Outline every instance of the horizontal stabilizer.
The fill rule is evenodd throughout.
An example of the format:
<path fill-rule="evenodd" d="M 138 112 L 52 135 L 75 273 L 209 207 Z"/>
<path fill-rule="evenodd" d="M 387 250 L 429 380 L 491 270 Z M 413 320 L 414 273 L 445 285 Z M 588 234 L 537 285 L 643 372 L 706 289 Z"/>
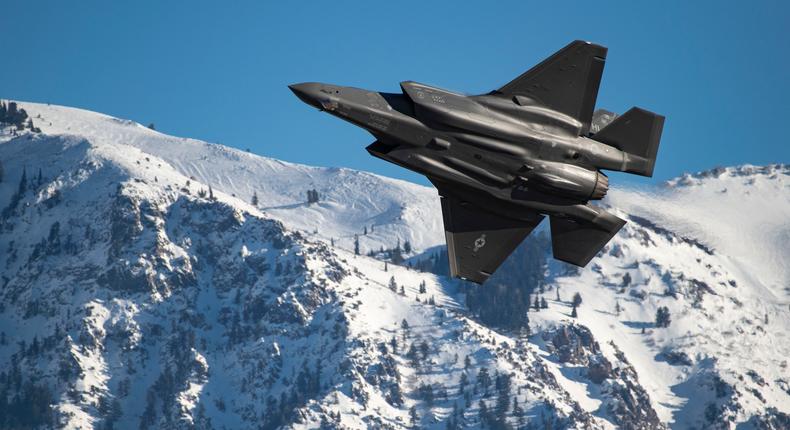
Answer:
<path fill-rule="evenodd" d="M 447 242 L 451 275 L 477 283 L 483 283 L 544 218 L 540 215 L 534 212 L 534 221 L 525 221 L 506 218 L 483 210 L 451 195 L 447 195 L 440 190 L 442 210 Z"/>
<path fill-rule="evenodd" d="M 553 254 L 556 259 L 572 264 L 583 267 L 597 254 L 624 225 L 626 221 L 604 211 L 600 217 L 600 221 L 591 223 L 581 222 L 571 219 L 552 216 L 550 218 Z"/>
<path fill-rule="evenodd" d="M 496 91 L 498 93 L 510 96 L 521 95 L 533 98 L 547 107 L 573 117 L 582 123 L 581 136 L 588 133 L 604 67 L 607 49 L 602 46 L 582 41 L 574 41 L 551 56 Z"/>
<path fill-rule="evenodd" d="M 635 155 L 644 159 L 644 163 L 633 163 L 638 167 L 624 170 L 626 171 L 650 177 L 653 173 L 657 153 L 663 129 L 665 117 L 640 108 L 634 107 L 615 119 L 605 127 L 593 135 L 592 139 L 614 147 L 629 154 Z"/>

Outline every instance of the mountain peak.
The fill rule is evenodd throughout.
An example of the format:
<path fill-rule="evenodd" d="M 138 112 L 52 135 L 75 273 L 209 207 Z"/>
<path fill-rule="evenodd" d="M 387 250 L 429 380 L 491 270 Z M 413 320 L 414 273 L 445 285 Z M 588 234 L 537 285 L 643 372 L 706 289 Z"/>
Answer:
<path fill-rule="evenodd" d="M 0 211 L 0 369 L 0 427 L 71 427 L 394 428 L 472 428 L 526 425 L 561 428 L 703 428 L 728 423 L 780 429 L 790 410 L 790 380 L 786 375 L 788 312 L 788 166 L 742 166 L 696 175 L 655 190 L 614 189 L 605 201 L 630 222 L 585 270 L 571 270 L 557 263 L 541 264 L 549 250 L 544 242 L 528 242 L 503 267 L 504 273 L 482 288 L 396 264 L 380 252 L 408 242 L 407 262 L 436 259 L 444 240 L 436 190 L 351 169 L 312 167 L 270 159 L 219 145 L 164 135 L 137 123 L 77 109 L 19 102 L 42 132 L 0 130 Z M 489 324 L 486 315 L 503 316 L 526 301 L 531 331 Z M 39 408 L 27 416 L 16 412 L 32 404 Z"/>
<path fill-rule="evenodd" d="M 766 178 L 772 180 L 786 180 L 790 173 L 790 165 L 782 163 L 776 163 L 763 166 L 758 166 L 747 164 L 730 167 L 719 167 L 691 174 L 687 173 L 666 182 L 664 186 L 671 187 L 676 187 L 702 185 L 706 182 L 719 179 L 734 178 Z"/>

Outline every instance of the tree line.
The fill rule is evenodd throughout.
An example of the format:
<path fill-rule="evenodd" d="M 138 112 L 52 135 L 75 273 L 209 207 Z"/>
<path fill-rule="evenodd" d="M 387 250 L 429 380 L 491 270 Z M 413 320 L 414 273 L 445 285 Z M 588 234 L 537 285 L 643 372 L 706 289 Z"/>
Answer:
<path fill-rule="evenodd" d="M 10 101 L 7 103 L 0 101 L 0 123 L 15 125 L 19 131 L 23 130 L 27 128 L 33 132 L 41 132 L 40 128 L 34 126 L 32 118 L 29 117 L 25 109 L 19 108 L 16 102 Z"/>

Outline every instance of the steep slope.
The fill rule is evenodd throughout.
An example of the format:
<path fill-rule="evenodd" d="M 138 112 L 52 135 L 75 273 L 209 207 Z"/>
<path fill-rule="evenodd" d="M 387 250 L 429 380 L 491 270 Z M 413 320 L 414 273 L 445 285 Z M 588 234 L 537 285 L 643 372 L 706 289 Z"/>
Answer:
<path fill-rule="evenodd" d="M 517 335 L 501 335 L 465 316 L 459 284 L 328 246 L 322 238 L 290 230 L 279 221 L 217 187 L 192 179 L 158 155 L 128 144 L 112 123 L 135 129 L 139 126 L 84 112 L 24 105 L 29 114 L 43 123 L 53 110 L 69 120 L 70 131 L 92 134 L 16 133 L 2 128 L 0 155 L 4 174 L 0 187 L 0 266 L 3 272 L 0 300 L 0 427 L 135 428 L 316 428 L 322 426 L 342 428 L 479 427 L 524 424 L 565 428 L 611 428 L 611 422 L 589 413 L 557 381 L 558 373 L 537 348 Z M 410 194 L 396 183 L 389 195 Z M 388 182 L 365 173 L 376 184 Z"/>
<path fill-rule="evenodd" d="M 589 267 L 572 275 L 557 276 L 553 282 L 567 301 L 577 292 L 585 300 L 578 310 L 579 321 L 586 326 L 606 345 L 615 344 L 633 364 L 661 419 L 682 428 L 728 423 L 744 423 L 768 411 L 790 412 L 786 356 L 790 353 L 786 330 L 790 325 L 788 291 L 780 287 L 788 253 L 786 241 L 765 241 L 761 254 L 773 256 L 763 261 L 740 248 L 751 249 L 766 238 L 787 236 L 790 225 L 790 167 L 778 165 L 763 168 L 747 167 L 703 173 L 696 185 L 681 185 L 675 180 L 657 193 L 616 190 L 610 204 L 626 208 L 621 214 L 631 221 Z M 557 302 L 550 312 L 542 312 L 532 320 L 548 328 L 571 312 L 567 302 Z M 668 307 L 672 322 L 666 329 L 655 325 L 657 308 Z M 705 222 L 697 217 L 710 209 Z M 745 202 L 736 205 L 739 194 Z M 769 204 L 773 211 L 761 212 Z M 750 215 L 758 222 L 750 225 Z"/>
<path fill-rule="evenodd" d="M 789 165 L 751 166 L 747 165 L 735 168 L 719 168 L 693 175 L 688 174 L 669 182 L 661 189 L 648 193 L 639 192 L 613 193 L 610 202 L 628 213 L 647 218 L 680 235 L 695 238 L 719 254 L 729 257 L 734 266 L 738 266 L 743 276 L 752 278 L 750 282 L 764 286 L 778 297 L 787 297 L 790 292 L 790 266 L 786 258 L 790 253 L 790 169 Z"/>
<path fill-rule="evenodd" d="M 352 254 L 354 235 L 359 235 L 362 253 L 409 240 L 416 254 L 444 243 L 435 190 L 352 170 L 302 166 L 260 157 L 214 144 L 163 135 L 135 123 L 77 109 L 22 103 L 42 132 L 13 136 L 6 127 L 0 136 L 0 155 L 5 173 L 0 186 L 0 210 L 6 207 L 0 237 L 0 264 L 2 268 L 0 365 L 9 370 L 0 374 L 0 411 L 18 407 L 14 395 L 31 405 L 56 404 L 56 421 L 76 426 L 177 427 L 409 427 L 412 407 L 421 428 L 521 426 L 564 428 L 707 428 L 756 427 L 783 428 L 790 412 L 790 384 L 787 374 L 787 275 L 790 169 L 784 165 L 717 170 L 673 181 L 661 190 L 613 189 L 606 203 L 630 222 L 586 270 L 550 263 L 545 284 L 530 292 L 547 300 L 548 308 L 530 314 L 532 335 L 491 330 L 464 309 L 469 285 Z M 668 307 L 672 321 L 668 328 L 654 326 L 659 306 Z M 306 205 L 305 191 L 314 187 L 322 197 L 317 204 Z M 572 319 L 570 298 L 578 291 L 584 299 Z M 517 273 L 525 254 L 518 254 L 505 266 Z"/>

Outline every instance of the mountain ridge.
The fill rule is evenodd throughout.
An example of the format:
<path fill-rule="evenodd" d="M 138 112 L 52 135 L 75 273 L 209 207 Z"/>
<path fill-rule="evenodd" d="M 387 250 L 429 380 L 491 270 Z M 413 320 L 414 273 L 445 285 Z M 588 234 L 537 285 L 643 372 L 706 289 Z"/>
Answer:
<path fill-rule="evenodd" d="M 787 417 L 790 393 L 780 357 L 786 356 L 787 296 L 775 261 L 761 262 L 731 253 L 734 241 L 705 237 L 678 206 L 690 202 L 732 204 L 730 197 L 754 195 L 748 202 L 779 196 L 773 210 L 758 216 L 769 228 L 757 240 L 784 229 L 781 216 L 788 213 L 788 166 L 742 167 L 670 181 L 665 188 L 701 189 L 705 192 L 676 195 L 615 189 L 606 201 L 631 222 L 587 269 L 575 270 L 549 262 L 545 282 L 530 292 L 547 300 L 548 309 L 530 313 L 531 336 L 484 326 L 464 305 L 473 288 L 461 282 L 415 271 L 352 253 L 355 234 L 360 240 L 363 254 L 408 240 L 416 256 L 444 242 L 436 193 L 429 188 L 346 169 L 307 167 L 265 158 L 213 144 L 162 135 L 133 122 L 69 108 L 21 103 L 42 132 L 16 135 L 4 127 L 0 142 L 5 177 L 0 184 L 0 206 L 9 207 L 26 173 L 26 191 L 4 218 L 0 240 L 0 265 L 4 271 L 0 320 L 14 341 L 0 347 L 2 363 L 18 362 L 19 379 L 54 387 L 55 423 L 74 426 L 263 427 L 316 428 L 410 427 L 412 405 L 419 425 L 429 428 L 546 425 L 567 428 L 760 427 L 779 428 Z M 654 327 L 653 316 L 659 306 L 669 307 L 673 321 L 668 328 Z M 570 316 L 570 297 L 577 291 L 585 297 L 575 319 Z M 15 392 L 36 393 L 36 383 L 19 382 Z M 306 204 L 305 191 L 318 189 L 318 203 Z M 766 248 L 787 257 L 781 241 Z M 714 315 L 738 315 L 725 326 Z M 770 276 L 746 270 L 757 263 Z M 6 374 L 0 384 L 7 391 L 13 379 Z M 744 219 L 719 210 L 721 219 Z M 504 411 L 497 404 L 498 398 L 510 399 Z M 490 369 L 490 386 L 481 372 Z M 318 359 L 328 368 L 319 372 Z"/>

